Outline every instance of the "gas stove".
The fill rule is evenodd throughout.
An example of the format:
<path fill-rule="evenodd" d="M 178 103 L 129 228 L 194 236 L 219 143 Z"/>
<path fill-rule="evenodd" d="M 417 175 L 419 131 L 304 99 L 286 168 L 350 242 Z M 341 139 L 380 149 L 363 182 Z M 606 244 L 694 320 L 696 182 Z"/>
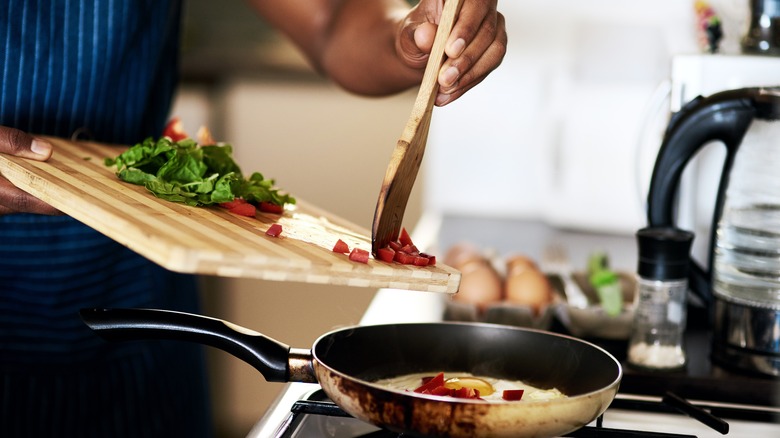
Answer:
<path fill-rule="evenodd" d="M 609 410 L 592 424 L 563 436 L 574 438 L 604 437 L 609 438 L 623 437 L 646 438 L 688 438 L 720 435 L 735 430 L 726 418 L 741 417 L 737 436 L 748 432 L 753 436 L 765 436 L 779 430 L 770 423 L 778 420 L 777 413 L 734 406 L 690 405 L 680 411 L 665 399 L 660 401 L 646 398 L 632 398 L 620 397 L 615 399 Z M 328 399 L 322 390 L 315 390 L 293 404 L 289 414 L 272 436 L 278 438 L 327 437 L 338 438 L 389 438 L 406 436 L 381 429 L 351 417 Z M 626 413 L 635 415 L 639 411 L 642 417 L 652 421 L 650 428 L 645 424 L 640 424 L 635 420 L 626 420 Z M 689 409 L 707 412 L 699 419 L 687 417 L 683 411 Z M 745 420 L 754 423 L 748 431 L 744 424 Z"/>
<path fill-rule="evenodd" d="M 594 422 L 565 436 L 570 437 L 698 437 L 702 438 L 723 436 L 750 437 L 780 436 L 780 380 L 734 372 L 714 365 L 709 360 L 710 344 L 706 312 L 693 309 L 689 314 L 689 329 L 686 334 L 689 363 L 684 371 L 673 373 L 647 373 L 625 366 L 619 393 L 607 411 Z M 552 242 L 566 244 L 574 263 L 585 259 L 593 247 L 608 251 L 617 268 L 635 270 L 636 254 L 633 236 L 617 236 L 559 230 L 537 223 L 520 223 L 515 220 L 455 218 L 443 220 L 424 218 L 415 230 L 415 241 L 437 253 L 455 243 L 466 240 L 505 253 L 522 250 L 526 254 L 539 257 L 544 247 Z M 404 436 L 381 429 L 349 416 L 327 398 L 318 385 L 294 383 L 288 385 L 272 407 L 248 435 L 254 438 L 294 438 L 322 437 L 340 438 L 367 437 L 376 438 Z M 378 292 L 361 321 L 362 325 L 416 322 L 438 322 L 443 318 L 447 297 L 440 294 L 384 289 Z M 625 341 L 586 339 L 603 347 L 624 363 L 627 345 Z M 554 324 L 550 331 L 567 333 L 560 324 Z M 436 241 L 426 242 L 419 236 L 436 236 Z"/>

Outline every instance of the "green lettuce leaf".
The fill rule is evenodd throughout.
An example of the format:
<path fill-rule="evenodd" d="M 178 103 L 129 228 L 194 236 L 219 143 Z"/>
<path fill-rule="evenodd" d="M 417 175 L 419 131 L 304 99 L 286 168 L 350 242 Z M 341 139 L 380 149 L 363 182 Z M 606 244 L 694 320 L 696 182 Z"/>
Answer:
<path fill-rule="evenodd" d="M 261 173 L 255 172 L 248 178 L 244 178 L 239 167 L 232 158 L 232 147 L 228 145 L 219 145 L 199 146 L 194 140 L 188 139 L 173 143 L 168 137 L 163 137 L 158 140 L 147 138 L 116 157 L 105 159 L 105 166 L 115 166 L 117 175 L 122 181 L 143 186 L 159 198 L 195 206 L 217 204 L 243 198 L 250 202 L 270 202 L 281 206 L 295 203 L 295 199 L 288 194 L 284 194 L 274 187 L 275 182 L 271 179 L 265 179 Z"/>

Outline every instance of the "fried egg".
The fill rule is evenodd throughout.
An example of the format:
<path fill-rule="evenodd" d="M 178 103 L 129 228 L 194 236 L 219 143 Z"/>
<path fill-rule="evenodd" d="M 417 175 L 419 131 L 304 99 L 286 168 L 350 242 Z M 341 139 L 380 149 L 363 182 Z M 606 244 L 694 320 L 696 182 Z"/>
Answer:
<path fill-rule="evenodd" d="M 481 399 L 491 402 L 507 402 L 502 398 L 504 390 L 524 390 L 522 401 L 537 401 L 557 399 L 567 397 L 556 388 L 548 389 L 541 389 L 527 384 L 521 381 L 514 381 L 474 375 L 467 373 L 447 372 L 445 376 L 445 387 L 456 389 L 464 387 L 478 390 Z M 377 385 L 396 390 L 413 392 L 417 388 L 421 386 L 424 378 L 428 378 L 438 373 L 417 373 L 374 381 Z"/>

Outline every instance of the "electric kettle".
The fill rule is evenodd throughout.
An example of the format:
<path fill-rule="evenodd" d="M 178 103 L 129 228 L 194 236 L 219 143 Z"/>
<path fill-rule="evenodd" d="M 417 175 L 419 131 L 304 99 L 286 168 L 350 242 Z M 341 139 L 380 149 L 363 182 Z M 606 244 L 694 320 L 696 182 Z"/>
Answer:
<path fill-rule="evenodd" d="M 694 99 L 673 115 L 665 132 L 653 172 L 648 197 L 648 221 L 651 226 L 674 226 L 676 193 L 683 170 L 692 157 L 703 147 L 714 142 L 719 142 L 727 148 L 715 204 L 707 269 L 692 260 L 690 287 L 711 309 L 713 331 L 712 360 L 725 367 L 773 376 L 780 376 L 780 87 L 729 90 Z"/>

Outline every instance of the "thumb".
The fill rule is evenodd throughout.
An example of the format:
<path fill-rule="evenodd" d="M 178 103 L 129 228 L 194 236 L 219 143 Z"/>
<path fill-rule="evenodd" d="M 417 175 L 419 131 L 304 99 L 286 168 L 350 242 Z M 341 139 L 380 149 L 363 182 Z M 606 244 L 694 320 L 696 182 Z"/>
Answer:
<path fill-rule="evenodd" d="M 44 161 L 48 159 L 52 153 L 52 146 L 48 141 L 31 135 L 23 131 L 14 128 L 4 127 L 0 127 L 0 153 L 4 153 L 21 157 Z"/>
<path fill-rule="evenodd" d="M 399 55 L 405 64 L 412 68 L 419 69 L 425 68 L 429 55 L 432 49 L 437 28 L 435 24 L 428 22 L 411 22 L 407 21 L 402 29 L 398 44 L 398 49 Z"/>

